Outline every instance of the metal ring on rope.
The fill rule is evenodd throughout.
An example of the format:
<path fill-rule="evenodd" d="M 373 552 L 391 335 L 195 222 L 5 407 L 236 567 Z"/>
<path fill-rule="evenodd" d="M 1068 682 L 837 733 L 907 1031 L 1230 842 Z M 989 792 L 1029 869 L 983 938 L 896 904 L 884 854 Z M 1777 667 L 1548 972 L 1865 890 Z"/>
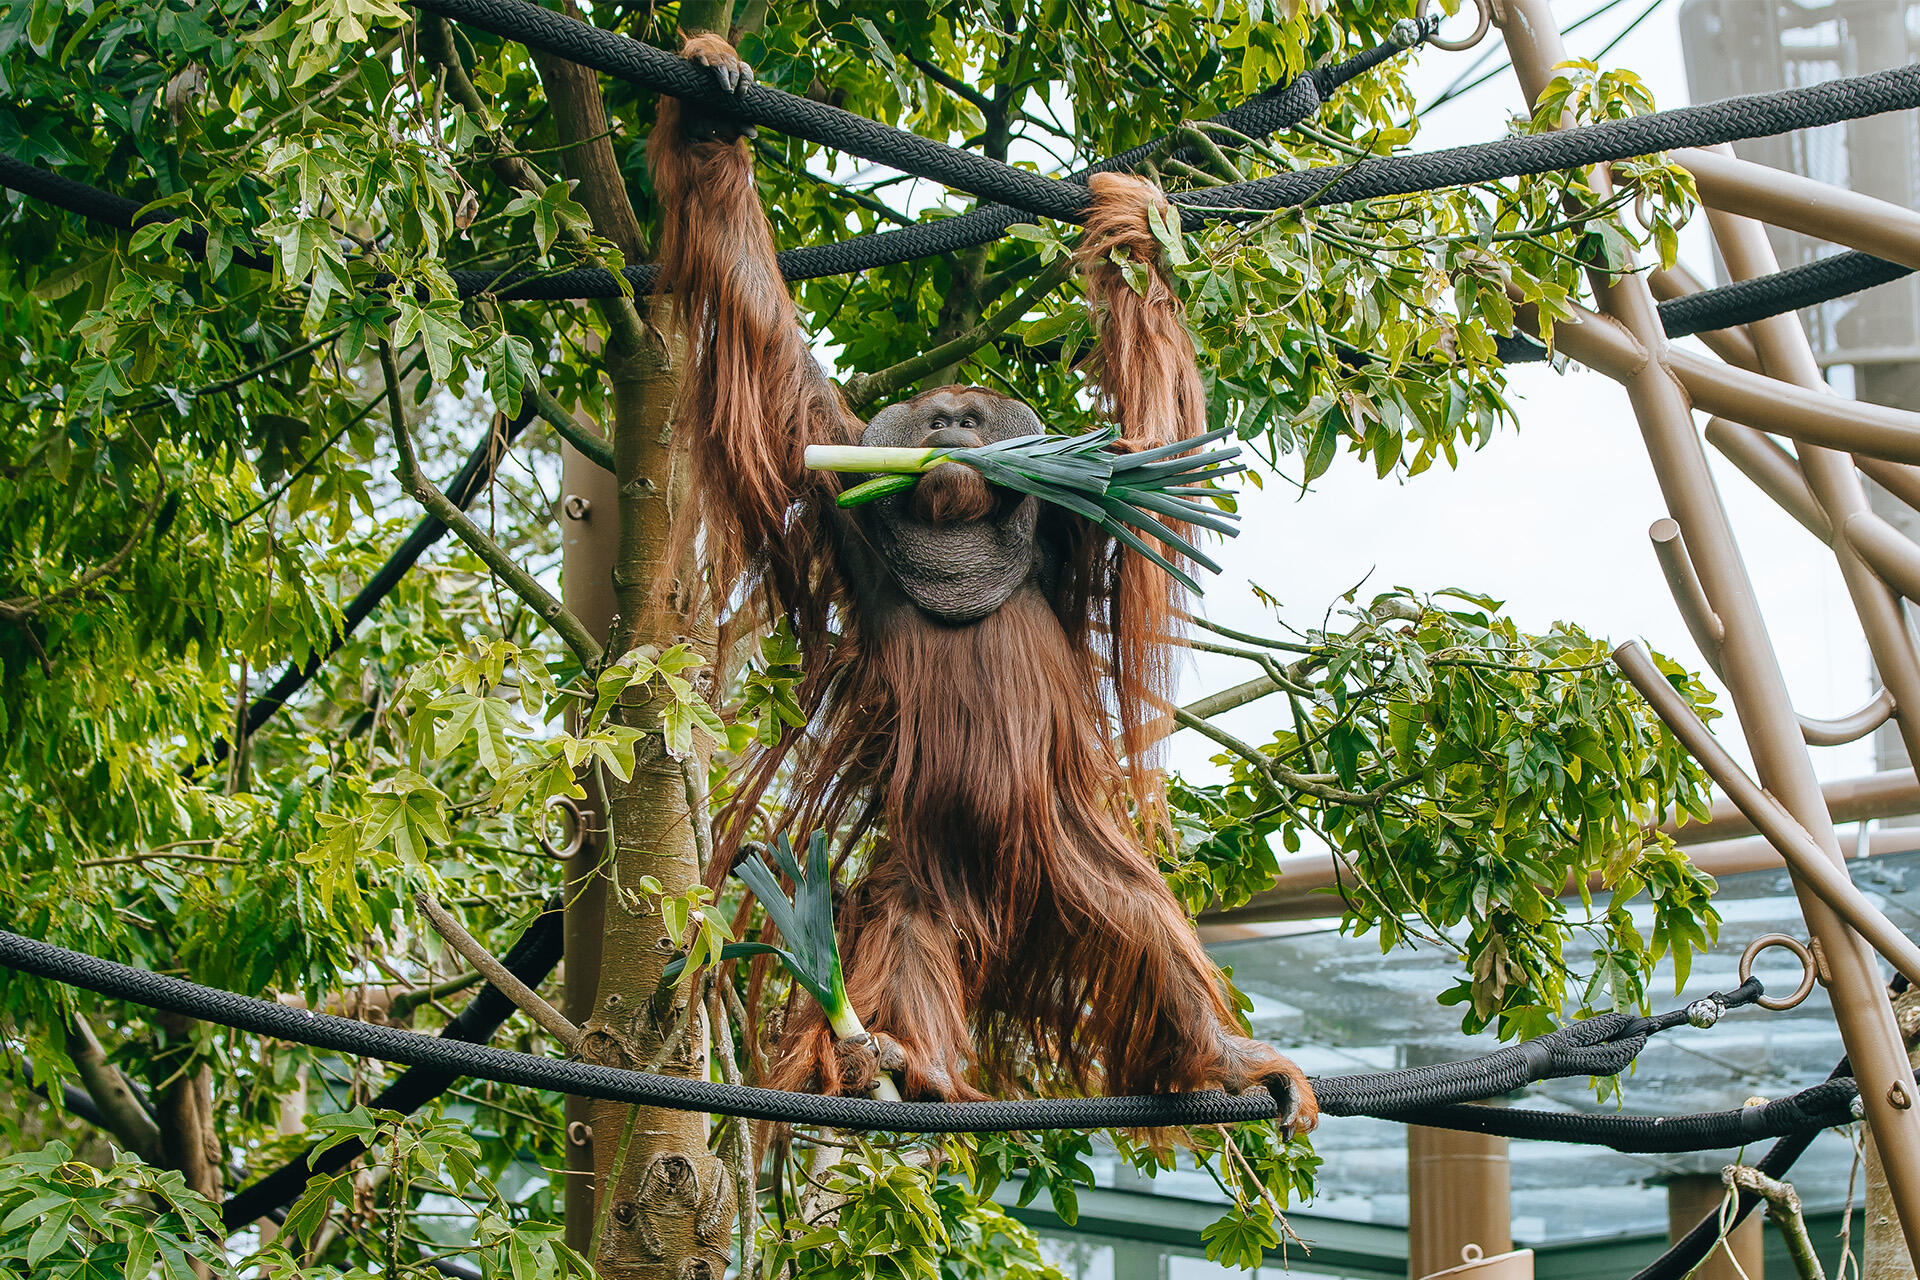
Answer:
<path fill-rule="evenodd" d="M 565 796 L 551 796 L 547 801 L 535 831 L 535 838 L 546 855 L 562 860 L 569 859 L 579 854 L 585 844 L 586 824 L 584 815 L 575 801 Z M 564 843 L 556 847 L 547 837 L 547 814 L 555 809 L 561 813 L 566 837 Z"/>
<path fill-rule="evenodd" d="M 1476 46 L 1487 34 L 1492 24 L 1492 0 L 1472 0 L 1478 15 L 1477 25 L 1470 35 L 1462 39 L 1443 39 L 1438 34 L 1438 19 L 1429 19 L 1430 0 L 1420 0 L 1416 10 L 1416 19 L 1427 32 L 1427 43 L 1435 48 L 1451 52 L 1463 52 Z"/>
<path fill-rule="evenodd" d="M 1761 1007 L 1773 1011 L 1783 1011 L 1796 1007 L 1811 994 L 1816 978 L 1816 962 L 1810 948 L 1798 939 L 1783 933 L 1768 933 L 1756 937 L 1748 944 L 1739 961 L 1738 974 L 1743 983 L 1751 977 L 1754 960 L 1763 951 L 1772 948 L 1788 949 L 1801 963 L 1803 972 L 1800 983 L 1791 995 L 1784 997 L 1760 996 L 1756 1002 Z"/>

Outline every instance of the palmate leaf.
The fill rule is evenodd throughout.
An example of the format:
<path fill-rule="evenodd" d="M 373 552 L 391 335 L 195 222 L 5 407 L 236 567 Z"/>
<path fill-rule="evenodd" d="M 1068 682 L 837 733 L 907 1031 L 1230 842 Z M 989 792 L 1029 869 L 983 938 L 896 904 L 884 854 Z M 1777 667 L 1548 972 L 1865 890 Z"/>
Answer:
<path fill-rule="evenodd" d="M 1238 533 L 1238 514 L 1220 510 L 1211 500 L 1235 491 L 1206 487 L 1206 482 L 1245 471 L 1237 446 L 1209 450 L 1205 447 L 1232 435 L 1232 428 L 1222 428 L 1188 440 L 1131 453 L 1116 452 L 1111 447 L 1120 436 L 1117 427 L 1107 427 L 1072 436 L 1034 434 L 980 446 L 924 451 L 914 473 L 881 475 L 841 492 L 836 503 L 847 508 L 911 488 L 925 471 L 949 462 L 973 467 L 991 484 L 1031 495 L 1088 519 L 1135 553 L 1143 555 L 1197 593 L 1201 585 L 1153 541 L 1217 574 L 1221 567 L 1173 526 L 1188 523 L 1229 537 Z"/>

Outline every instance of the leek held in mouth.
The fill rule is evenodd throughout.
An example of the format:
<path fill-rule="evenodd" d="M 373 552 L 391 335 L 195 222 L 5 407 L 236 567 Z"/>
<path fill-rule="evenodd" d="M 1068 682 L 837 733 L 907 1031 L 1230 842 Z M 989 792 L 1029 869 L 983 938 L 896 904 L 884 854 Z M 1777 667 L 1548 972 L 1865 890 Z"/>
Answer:
<path fill-rule="evenodd" d="M 722 960 L 767 953 L 778 957 L 793 977 L 820 1005 L 837 1040 L 865 1040 L 868 1034 L 847 998 L 834 923 L 830 866 L 825 832 L 814 832 L 809 841 L 808 867 L 800 867 L 785 833 L 776 837 L 772 852 L 776 864 L 795 885 L 791 901 L 781 888 L 778 877 L 758 853 L 748 854 L 735 871 L 756 897 L 784 945 L 733 942 L 722 949 Z M 901 1100 L 891 1075 L 880 1072 L 871 1095 L 882 1100 Z M 676 978 L 684 959 L 670 963 L 662 979 L 664 984 Z"/>
<path fill-rule="evenodd" d="M 1107 427 L 1075 436 L 1034 434 L 978 446 L 906 447 L 811 445 L 805 449 L 805 464 L 812 469 L 875 476 L 842 492 L 836 500 L 840 507 L 851 507 L 912 488 L 922 475 L 946 464 L 971 466 L 990 483 L 1037 497 L 1085 517 L 1135 552 L 1145 556 L 1193 590 L 1200 591 L 1198 581 L 1139 535 L 1143 532 L 1214 573 L 1221 568 L 1166 521 L 1200 526 L 1230 537 L 1238 532 L 1238 513 L 1221 510 L 1214 501 L 1235 491 L 1208 487 L 1204 482 L 1245 471 L 1237 446 L 1203 451 L 1203 447 L 1232 435 L 1232 428 L 1220 428 L 1192 439 L 1137 452 L 1118 452 L 1109 447 L 1120 437 L 1117 427 Z"/>

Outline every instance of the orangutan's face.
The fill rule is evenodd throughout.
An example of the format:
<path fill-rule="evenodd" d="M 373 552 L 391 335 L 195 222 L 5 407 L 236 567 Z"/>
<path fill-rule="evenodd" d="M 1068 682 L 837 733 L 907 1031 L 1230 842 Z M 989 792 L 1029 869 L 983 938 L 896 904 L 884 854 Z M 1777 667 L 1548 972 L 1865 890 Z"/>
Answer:
<path fill-rule="evenodd" d="M 884 497 L 860 507 L 861 523 L 894 580 L 919 609 L 939 621 L 957 624 L 977 621 L 999 609 L 1035 570 L 1038 501 L 1032 497 L 992 487 L 973 469 L 957 465 L 936 468 L 908 492 Z M 1044 430 L 1035 412 L 1023 402 L 980 388 L 941 387 L 885 409 L 868 424 L 860 440 L 863 445 L 914 447 L 986 444 Z"/>

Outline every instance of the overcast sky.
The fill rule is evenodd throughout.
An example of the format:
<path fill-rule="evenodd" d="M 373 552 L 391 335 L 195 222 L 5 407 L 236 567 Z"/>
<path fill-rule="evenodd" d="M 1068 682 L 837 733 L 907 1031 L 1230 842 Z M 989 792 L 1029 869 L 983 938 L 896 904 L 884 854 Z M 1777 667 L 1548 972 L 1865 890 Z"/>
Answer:
<path fill-rule="evenodd" d="M 1705 667 L 1666 591 L 1647 536 L 1648 524 L 1666 514 L 1625 395 L 1608 378 L 1582 369 L 1514 368 L 1510 383 L 1519 423 L 1450 471 L 1437 468 L 1406 482 L 1375 479 L 1370 464 L 1342 457 L 1304 498 L 1276 485 L 1247 497 L 1243 534 L 1224 549 L 1225 579 L 1208 589 L 1204 608 L 1215 621 L 1271 631 L 1271 614 L 1241 585 L 1251 580 L 1285 603 L 1282 616 L 1295 626 L 1315 626 L 1335 598 L 1365 577 L 1364 601 L 1376 587 L 1404 586 L 1424 592 L 1456 585 L 1493 595 L 1529 630 L 1566 619 L 1616 643 L 1636 636 L 1698 670 Z M 1837 716 L 1856 707 L 1870 690 L 1866 650 L 1831 554 L 1708 449 L 1798 709 L 1814 716 Z M 1679 0 L 1626 0 L 1566 38 L 1570 55 L 1592 57 L 1633 19 L 1646 15 L 1603 61 L 1639 72 L 1663 108 L 1689 102 L 1678 33 Z M 1415 146 L 1425 150 L 1499 137 L 1521 101 L 1513 77 L 1506 73 L 1427 114 Z M 1424 105 L 1497 41 L 1497 32 L 1474 53 L 1423 51 L 1411 75 Z M 1247 678 L 1246 664 L 1202 655 L 1183 681 L 1184 698 Z M 1872 771 L 1870 743 L 1813 751 L 1823 779 Z M 1212 745 L 1187 732 L 1175 740 L 1173 763 L 1190 773 L 1205 772 Z M 1221 721 L 1250 737 L 1269 731 L 1279 707 L 1255 704 Z M 1683 237 L 1682 261 L 1709 280 L 1713 258 L 1697 224 Z M 1599 0 L 1572 0 L 1552 6 L 1564 26 L 1599 7 Z M 1743 762 L 1748 755 L 1730 721 L 1721 721 L 1722 737 Z"/>

